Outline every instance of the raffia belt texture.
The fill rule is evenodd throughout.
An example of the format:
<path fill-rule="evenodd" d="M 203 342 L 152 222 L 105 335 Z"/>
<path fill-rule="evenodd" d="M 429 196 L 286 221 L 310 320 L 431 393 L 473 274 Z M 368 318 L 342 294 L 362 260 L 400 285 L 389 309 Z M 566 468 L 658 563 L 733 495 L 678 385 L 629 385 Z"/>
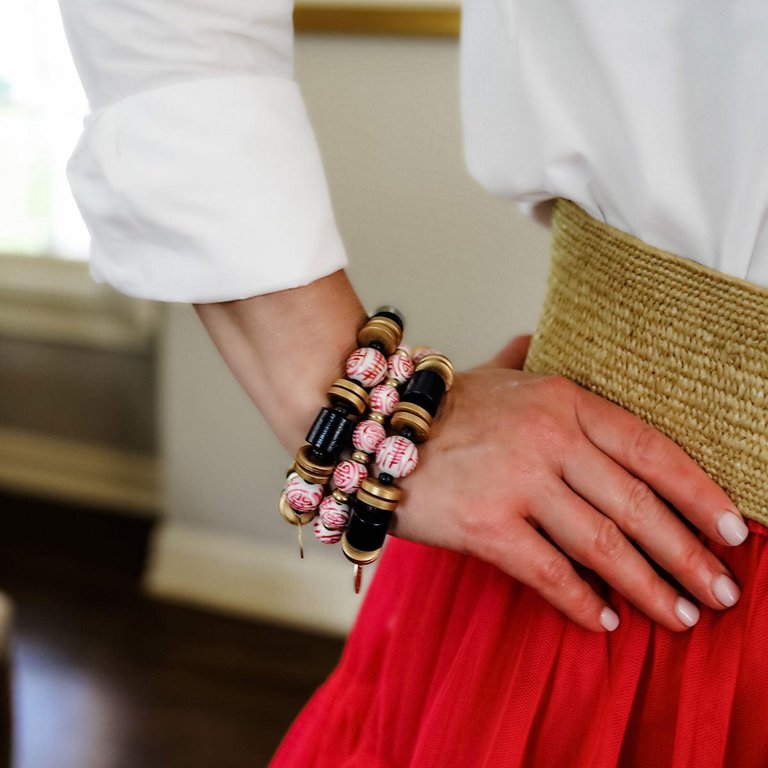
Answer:
<path fill-rule="evenodd" d="M 768 526 L 768 290 L 647 244 L 591 217 L 571 201 L 557 200 L 552 217 L 553 243 L 545 304 L 526 359 L 525 370 L 536 373 L 561 375 L 637 414 L 679 444 L 723 488 L 744 515 Z"/>

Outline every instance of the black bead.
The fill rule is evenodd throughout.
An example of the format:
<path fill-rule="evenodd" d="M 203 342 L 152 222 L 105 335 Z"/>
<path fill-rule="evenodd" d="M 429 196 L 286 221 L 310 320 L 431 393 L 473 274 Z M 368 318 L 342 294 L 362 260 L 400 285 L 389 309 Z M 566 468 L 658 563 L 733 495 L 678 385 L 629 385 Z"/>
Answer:
<path fill-rule="evenodd" d="M 430 415 L 435 416 L 441 400 L 445 392 L 445 380 L 435 371 L 427 369 L 416 371 L 408 382 L 400 400 L 418 405 L 425 409 Z"/>
<path fill-rule="evenodd" d="M 393 476 L 387 473 L 383 472 L 379 474 L 378 479 L 383 485 L 389 485 L 393 484 L 394 480 Z"/>
<path fill-rule="evenodd" d="M 381 341 L 375 340 L 369 343 L 368 346 L 380 352 L 386 357 L 386 347 Z"/>
<path fill-rule="evenodd" d="M 411 441 L 415 442 L 416 435 L 413 429 L 409 426 L 404 426 L 400 431 L 399 435 Z"/>
<path fill-rule="evenodd" d="M 388 308 L 382 308 L 376 311 L 371 317 L 380 316 L 390 318 L 396 322 L 402 331 L 404 327 L 404 317 L 393 306 Z"/>
<path fill-rule="evenodd" d="M 316 418 L 305 439 L 315 451 L 326 456 L 329 460 L 322 463 L 333 463 L 337 462 L 345 446 L 350 442 L 352 433 L 354 429 L 354 422 L 349 419 L 343 409 L 323 407 Z"/>
<path fill-rule="evenodd" d="M 355 502 L 346 533 L 347 542 L 353 547 L 364 552 L 375 551 L 383 546 L 392 516 L 391 512 L 375 508 L 361 502 Z"/>

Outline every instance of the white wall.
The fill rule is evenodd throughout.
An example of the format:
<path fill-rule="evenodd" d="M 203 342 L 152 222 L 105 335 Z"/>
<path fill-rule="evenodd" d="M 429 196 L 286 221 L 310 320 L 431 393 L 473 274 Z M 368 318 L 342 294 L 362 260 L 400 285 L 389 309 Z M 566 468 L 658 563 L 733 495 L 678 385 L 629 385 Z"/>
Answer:
<path fill-rule="evenodd" d="M 522 217 L 509 202 L 491 197 L 469 178 L 463 166 L 458 98 L 458 45 L 452 40 L 305 36 L 297 39 L 296 70 L 323 154 L 338 223 L 349 252 L 351 280 L 369 311 L 382 303 L 397 305 L 406 315 L 406 342 L 441 347 L 460 369 L 484 360 L 514 334 L 534 329 L 543 296 L 547 265 L 548 232 Z M 159 539 L 148 583 L 154 591 L 223 608 L 339 632 L 348 625 L 358 602 L 351 596 L 349 567 L 339 550 L 310 540 L 306 562 L 293 561 L 295 533 L 276 513 L 276 501 L 290 460 L 221 361 L 190 306 L 171 305 L 163 338 L 161 414 L 161 435 L 166 464 L 166 499 L 169 523 Z M 310 581 L 319 592 L 308 593 Z"/>

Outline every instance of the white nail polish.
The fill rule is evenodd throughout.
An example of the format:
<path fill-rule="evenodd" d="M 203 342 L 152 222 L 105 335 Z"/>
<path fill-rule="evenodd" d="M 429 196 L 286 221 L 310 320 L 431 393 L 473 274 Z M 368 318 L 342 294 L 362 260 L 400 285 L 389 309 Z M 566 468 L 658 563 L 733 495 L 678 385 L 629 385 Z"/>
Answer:
<path fill-rule="evenodd" d="M 728 607 L 733 606 L 738 600 L 740 596 L 740 591 L 738 587 L 728 576 L 721 574 L 715 578 L 712 584 L 713 592 L 720 603 Z"/>
<path fill-rule="evenodd" d="M 725 511 L 719 518 L 717 522 L 717 528 L 722 537 L 730 544 L 735 546 L 742 543 L 746 538 L 749 531 L 747 526 L 739 515 L 729 511 Z"/>
<path fill-rule="evenodd" d="M 619 617 L 613 610 L 607 607 L 604 607 L 601 612 L 600 617 L 600 623 L 608 632 L 613 631 L 619 626 Z"/>
<path fill-rule="evenodd" d="M 694 604 L 682 597 L 678 597 L 675 603 L 675 613 L 681 622 L 690 628 L 695 625 L 699 619 L 700 615 L 699 609 Z"/>

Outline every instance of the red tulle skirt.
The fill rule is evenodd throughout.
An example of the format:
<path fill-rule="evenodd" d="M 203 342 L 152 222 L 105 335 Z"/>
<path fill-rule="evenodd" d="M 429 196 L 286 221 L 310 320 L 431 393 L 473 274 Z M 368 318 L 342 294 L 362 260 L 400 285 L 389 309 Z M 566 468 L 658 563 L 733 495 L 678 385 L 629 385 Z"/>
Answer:
<path fill-rule="evenodd" d="M 750 537 L 735 549 L 705 540 L 743 587 L 738 606 L 718 612 L 701 605 L 701 617 L 694 629 L 676 634 L 653 623 L 593 574 L 576 566 L 617 610 L 622 623 L 614 633 L 593 633 L 573 624 L 531 590 L 478 559 L 398 540 L 390 540 L 337 668 L 300 713 L 271 763 L 272 768 L 561 768 L 622 766 L 628 768 L 767 768 L 768 757 L 768 528 L 749 520 Z"/>

